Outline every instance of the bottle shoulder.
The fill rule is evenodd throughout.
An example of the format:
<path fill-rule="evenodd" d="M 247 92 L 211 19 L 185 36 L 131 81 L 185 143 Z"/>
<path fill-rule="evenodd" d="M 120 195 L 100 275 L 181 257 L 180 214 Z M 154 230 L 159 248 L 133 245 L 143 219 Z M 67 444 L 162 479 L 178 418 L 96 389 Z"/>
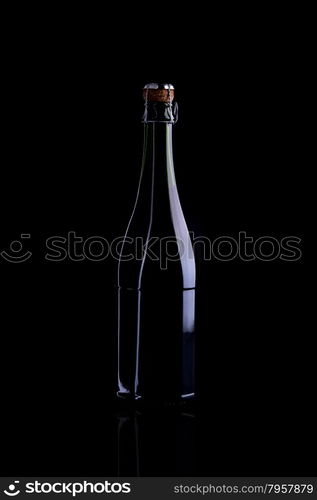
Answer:
<path fill-rule="evenodd" d="M 139 286 L 156 281 L 179 283 L 180 288 L 195 288 L 195 262 L 192 244 L 180 201 L 175 178 L 171 144 L 171 128 L 160 127 L 154 139 L 155 126 L 153 132 L 152 142 L 145 147 L 145 158 L 142 166 L 139 183 L 134 206 L 124 237 L 118 275 L 119 285 L 123 282 L 132 281 L 134 285 L 138 282 Z M 128 254 L 132 257 L 129 259 L 123 258 Z M 156 145 L 155 139 L 160 139 Z"/>

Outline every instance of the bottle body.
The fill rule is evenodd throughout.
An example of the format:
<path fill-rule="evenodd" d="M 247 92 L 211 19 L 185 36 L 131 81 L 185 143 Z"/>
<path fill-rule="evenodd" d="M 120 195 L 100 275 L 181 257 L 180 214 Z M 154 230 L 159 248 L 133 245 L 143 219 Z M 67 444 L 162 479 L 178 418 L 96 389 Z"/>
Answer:
<path fill-rule="evenodd" d="M 195 392 L 194 357 L 195 347 L 195 332 L 194 328 L 195 314 L 195 289 L 187 290 L 172 290 L 168 288 L 156 288 L 145 290 L 130 290 L 122 288 L 118 288 L 118 396 L 127 399 L 144 399 L 148 401 L 174 402 L 193 397 Z"/>
<path fill-rule="evenodd" d="M 172 123 L 144 123 L 144 146 L 141 172 L 135 205 L 123 241 L 118 269 L 118 397 L 124 398 L 166 401 L 177 401 L 192 397 L 195 391 L 194 370 L 195 289 L 196 283 L 195 262 L 191 241 L 180 203 L 175 178 L 172 147 Z"/>

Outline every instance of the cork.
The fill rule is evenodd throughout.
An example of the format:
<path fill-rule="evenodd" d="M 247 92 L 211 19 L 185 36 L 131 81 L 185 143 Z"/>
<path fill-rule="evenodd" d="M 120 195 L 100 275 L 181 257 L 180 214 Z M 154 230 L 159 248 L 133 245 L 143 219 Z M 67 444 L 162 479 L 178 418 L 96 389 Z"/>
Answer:
<path fill-rule="evenodd" d="M 174 97 L 174 89 L 172 88 L 147 88 L 147 87 L 143 89 L 143 98 L 148 101 L 155 102 L 163 102 L 168 103 L 173 101 Z"/>

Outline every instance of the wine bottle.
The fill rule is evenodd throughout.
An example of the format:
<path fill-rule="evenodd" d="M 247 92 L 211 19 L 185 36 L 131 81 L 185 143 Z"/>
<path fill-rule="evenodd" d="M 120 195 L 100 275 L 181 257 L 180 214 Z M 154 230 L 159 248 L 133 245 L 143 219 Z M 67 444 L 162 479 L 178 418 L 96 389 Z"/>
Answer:
<path fill-rule="evenodd" d="M 118 266 L 118 381 L 117 396 L 125 399 L 172 403 L 195 397 L 194 357 L 195 301 L 196 269 L 192 244 L 180 203 L 174 172 L 172 141 L 172 129 L 177 120 L 177 105 L 174 101 L 174 87 L 169 84 L 147 84 L 143 90 L 145 108 L 143 117 L 144 131 L 143 157 L 135 204 L 123 239 Z"/>

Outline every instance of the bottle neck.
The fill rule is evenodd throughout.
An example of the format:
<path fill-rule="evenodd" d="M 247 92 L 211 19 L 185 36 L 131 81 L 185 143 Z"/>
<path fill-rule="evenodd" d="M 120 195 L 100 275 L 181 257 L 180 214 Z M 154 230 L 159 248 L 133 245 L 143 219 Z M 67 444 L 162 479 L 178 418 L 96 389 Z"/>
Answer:
<path fill-rule="evenodd" d="M 143 168 L 148 167 L 155 170 L 156 178 L 156 183 L 160 180 L 156 177 L 161 177 L 162 182 L 165 181 L 165 183 L 169 189 L 173 188 L 176 184 L 174 169 L 172 135 L 172 124 L 159 122 L 144 123 L 144 138 L 143 161 Z"/>

